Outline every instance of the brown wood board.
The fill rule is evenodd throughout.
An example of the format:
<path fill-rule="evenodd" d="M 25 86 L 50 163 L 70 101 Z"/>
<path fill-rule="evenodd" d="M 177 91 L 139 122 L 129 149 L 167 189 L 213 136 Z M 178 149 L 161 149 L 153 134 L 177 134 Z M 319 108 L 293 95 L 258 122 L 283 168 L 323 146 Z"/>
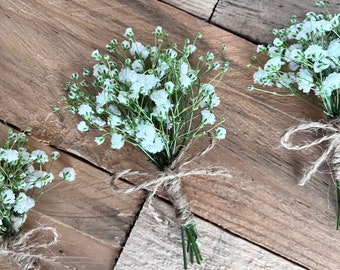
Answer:
<path fill-rule="evenodd" d="M 16 2 L 6 1 L 1 6 L 0 34 L 2 50 L 0 67 L 1 71 L 0 111 L 1 119 L 22 128 L 29 126 L 33 128 L 32 134 L 38 138 L 79 156 L 111 172 L 129 168 L 135 169 L 152 168 L 141 154 L 130 146 L 119 152 L 110 150 L 107 144 L 98 148 L 93 141 L 96 132 L 81 135 L 76 129 L 77 119 L 64 111 L 53 113 L 52 107 L 56 104 L 63 92 L 63 84 L 69 75 L 83 66 L 91 64 L 90 53 L 95 48 L 104 48 L 106 43 L 113 38 L 120 38 L 126 27 L 133 27 L 138 38 L 152 43 L 151 31 L 158 25 L 162 25 L 178 43 L 186 37 L 193 37 L 198 30 L 205 36 L 199 46 L 205 50 L 217 51 L 222 43 L 228 45 L 227 56 L 230 61 L 230 69 L 217 90 L 222 102 L 216 115 L 226 117 L 226 126 L 229 132 L 226 140 L 219 142 L 216 148 L 192 166 L 203 166 L 218 164 L 232 169 L 233 178 L 229 179 L 208 179 L 201 177 L 184 180 L 185 191 L 196 214 L 245 238 L 312 269 L 339 269 L 338 255 L 340 247 L 337 241 L 339 234 L 335 229 L 336 206 L 333 182 L 327 174 L 320 174 L 304 188 L 296 185 L 306 164 L 316 159 L 322 150 L 314 149 L 301 153 L 292 153 L 279 147 L 279 140 L 285 129 L 304 120 L 319 120 L 322 116 L 299 101 L 291 98 L 280 98 L 257 93 L 249 93 L 246 89 L 251 80 L 253 70 L 244 67 L 257 48 L 247 41 L 157 1 L 103 1 L 95 3 L 91 1 L 47 1 L 43 2 L 25 1 Z M 193 153 L 200 148 L 196 146 L 192 149 Z"/>
<path fill-rule="evenodd" d="M 315 4 L 318 1 L 302 0 L 298 1 L 290 0 L 283 1 L 261 0 L 254 1 L 242 0 L 219 0 L 210 22 L 225 29 L 250 40 L 256 43 L 272 43 L 273 39 L 272 30 L 289 27 L 291 18 L 294 14 L 300 22 L 305 18 L 306 13 L 312 11 L 317 13 L 321 13 L 325 10 L 317 8 Z M 332 0 L 328 1 L 325 1 L 327 10 L 331 13 L 335 14 L 340 12 L 340 3 L 336 0 Z M 195 12 L 199 14 L 199 10 Z"/>

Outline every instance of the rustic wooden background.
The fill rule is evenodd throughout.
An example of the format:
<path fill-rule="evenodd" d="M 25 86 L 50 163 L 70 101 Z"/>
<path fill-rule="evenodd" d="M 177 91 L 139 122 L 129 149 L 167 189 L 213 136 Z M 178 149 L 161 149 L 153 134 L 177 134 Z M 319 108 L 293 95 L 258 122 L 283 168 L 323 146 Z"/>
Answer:
<path fill-rule="evenodd" d="M 4 136 L 9 125 L 21 130 L 32 126 L 31 147 L 52 151 L 56 148 L 64 151 L 62 161 L 55 170 L 72 165 L 77 171 L 77 181 L 59 186 L 41 198 L 30 215 L 26 228 L 31 228 L 40 223 L 55 226 L 61 236 L 59 245 L 49 253 L 60 256 L 60 260 L 74 269 L 181 269 L 181 249 L 176 226 L 172 221 L 166 226 L 155 222 L 144 203 L 143 191 L 127 195 L 113 193 L 110 188 L 110 177 L 113 172 L 124 169 L 153 168 L 132 146 L 119 151 L 111 151 L 107 145 L 96 146 L 94 142 L 95 132 L 81 134 L 76 130 L 77 119 L 64 110 L 53 112 L 53 108 L 63 94 L 63 84 L 72 73 L 91 63 L 90 53 L 94 48 L 103 49 L 109 40 L 122 37 L 126 27 L 133 27 L 137 37 L 146 42 L 153 42 L 150 32 L 158 25 L 162 25 L 175 41 L 180 42 L 186 37 L 193 37 L 199 31 L 205 35 L 199 46 L 201 50 L 217 51 L 223 43 L 228 45 L 227 57 L 230 62 L 230 70 L 217 89 L 222 102 L 216 116 L 225 117 L 229 136 L 198 162 L 197 166 L 216 164 L 231 169 L 232 178 L 187 178 L 183 184 L 186 195 L 191 202 L 202 238 L 204 265 L 193 269 L 312 269 L 319 270 L 339 269 L 340 233 L 335 230 L 336 206 L 335 189 L 327 168 L 305 187 L 298 187 L 297 183 L 306 165 L 316 159 L 322 150 L 318 148 L 299 153 L 293 153 L 279 147 L 279 140 L 286 129 L 305 120 L 319 120 L 323 116 L 297 100 L 247 92 L 247 86 L 252 83 L 252 70 L 245 67 L 256 50 L 256 44 L 247 41 L 269 42 L 271 29 L 285 24 L 293 14 L 303 14 L 314 5 L 314 1 L 284 2 L 254 1 L 253 7 L 246 1 L 170 1 L 140 0 L 134 1 L 112 0 L 91 1 L 73 0 L 18 1 L 2 0 L 0 4 L 0 70 L 1 74 L 0 97 L 0 134 Z M 154 202 L 159 212 L 173 220 L 172 208 L 162 198 L 156 198 Z M 333 1 L 329 5 L 333 11 L 339 12 L 339 4 Z M 132 184 L 122 180 L 120 184 L 127 187 Z M 198 144 L 191 150 L 200 150 Z"/>

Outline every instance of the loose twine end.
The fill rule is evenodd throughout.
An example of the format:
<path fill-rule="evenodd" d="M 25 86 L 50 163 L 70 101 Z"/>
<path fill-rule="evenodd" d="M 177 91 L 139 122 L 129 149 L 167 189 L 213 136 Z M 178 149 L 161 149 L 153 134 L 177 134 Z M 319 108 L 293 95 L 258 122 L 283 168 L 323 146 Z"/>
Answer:
<path fill-rule="evenodd" d="M 23 270 L 39 270 L 45 264 L 64 266 L 64 269 L 71 269 L 68 267 L 63 265 L 57 261 L 57 257 L 50 257 L 46 255 L 46 251 L 52 247 L 57 244 L 59 235 L 54 227 L 47 226 L 42 225 L 35 228 L 24 233 L 20 233 L 14 237 L 2 238 L 2 241 L 0 243 L 0 256 L 6 256 L 15 263 Z M 47 235 L 49 236 L 50 240 L 46 241 Z"/>
<path fill-rule="evenodd" d="M 340 135 L 339 120 L 335 121 L 331 121 L 328 123 L 312 122 L 295 126 L 289 129 L 284 135 L 281 139 L 281 145 L 287 149 L 297 151 L 309 148 L 319 144 L 325 141 L 329 141 L 329 144 L 327 148 L 322 154 L 305 172 L 303 176 L 299 182 L 299 185 L 302 186 L 309 182 L 313 175 L 317 172 L 319 168 L 325 161 L 330 160 L 334 166 L 332 170 L 336 179 L 340 179 L 340 166 L 336 165 L 340 163 Z M 298 145 L 294 145 L 293 141 L 293 137 L 298 134 L 308 133 L 319 130 L 329 133 L 329 134 L 310 142 Z"/>

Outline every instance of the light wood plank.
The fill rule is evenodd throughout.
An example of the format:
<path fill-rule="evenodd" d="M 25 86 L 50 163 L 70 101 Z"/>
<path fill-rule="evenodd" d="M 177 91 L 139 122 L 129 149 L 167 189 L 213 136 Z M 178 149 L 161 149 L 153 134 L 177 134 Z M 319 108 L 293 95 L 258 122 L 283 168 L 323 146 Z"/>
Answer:
<path fill-rule="evenodd" d="M 215 149 L 194 166 L 203 166 L 215 164 L 234 168 L 232 179 L 207 179 L 200 177 L 185 180 L 184 188 L 196 214 L 214 223 L 311 269 L 338 269 L 340 263 L 337 258 L 340 248 L 338 242 L 339 232 L 335 231 L 335 200 L 334 187 L 328 175 L 320 175 L 304 189 L 296 185 L 305 165 L 304 158 L 313 161 L 320 152 L 318 148 L 302 153 L 292 153 L 279 148 L 279 140 L 285 129 L 303 119 L 320 120 L 321 115 L 300 102 L 289 98 L 279 98 L 246 91 L 247 85 L 251 83 L 252 71 L 244 67 L 257 48 L 253 44 L 157 1 L 103 1 L 99 4 L 92 1 L 58 1 L 40 2 L 30 1 L 5 1 L 1 8 L 0 33 L 2 47 L 0 68 L 2 76 L 0 96 L 1 105 L 0 112 L 1 118 L 22 128 L 32 126 L 34 136 L 82 157 L 111 172 L 127 168 L 136 169 L 153 168 L 132 146 L 116 152 L 104 146 L 98 147 L 93 143 L 94 133 L 83 135 L 76 131 L 77 119 L 64 111 L 51 115 L 52 108 L 62 93 L 63 83 L 69 75 L 83 65 L 91 63 L 89 55 L 93 48 L 103 48 L 111 38 L 120 38 L 126 26 L 132 26 L 144 41 L 152 42 L 149 32 L 157 25 L 163 25 L 177 42 L 199 31 L 204 34 L 201 49 L 216 51 L 223 42 L 229 46 L 227 53 L 230 63 L 230 71 L 217 90 L 222 101 L 216 117 L 225 116 L 229 134 L 227 140 L 220 142 Z M 191 150 L 199 150 L 198 145 Z"/>
<path fill-rule="evenodd" d="M 303 0 L 297 1 L 291 0 L 283 1 L 259 0 L 255 1 L 241 0 L 220 0 L 212 17 L 211 22 L 253 42 L 258 43 L 271 43 L 273 40 L 272 30 L 275 28 L 284 28 L 289 27 L 290 18 L 295 14 L 300 21 L 304 19 L 307 12 L 313 11 L 320 14 L 323 10 L 315 6 L 316 1 Z M 326 2 L 327 8 L 332 14 L 339 13 L 340 11 L 340 3 L 336 0 L 331 0 Z"/>
<path fill-rule="evenodd" d="M 214 11 L 215 5 L 216 5 L 218 1 L 216 0 L 204 0 L 206 1 L 198 0 L 185 1 L 181 0 L 160 0 L 160 1 L 168 4 L 180 9 L 181 10 L 208 21 L 212 15 Z"/>
<path fill-rule="evenodd" d="M 130 270 L 161 269 L 174 270 L 183 269 L 181 243 L 179 229 L 174 221 L 175 218 L 172 207 L 168 204 L 158 199 L 154 199 L 154 203 L 156 210 L 164 220 L 164 224 L 156 221 L 150 212 L 149 208 L 144 206 L 126 244 L 115 268 L 117 270 Z M 305 269 L 299 266 L 267 251 L 247 241 L 229 233 L 214 225 L 199 218 L 194 218 L 200 233 L 200 240 L 202 255 L 204 260 L 201 266 L 194 264 L 189 266 L 189 269 L 201 269 L 238 270 L 255 269 L 288 270 L 300 270 Z"/>

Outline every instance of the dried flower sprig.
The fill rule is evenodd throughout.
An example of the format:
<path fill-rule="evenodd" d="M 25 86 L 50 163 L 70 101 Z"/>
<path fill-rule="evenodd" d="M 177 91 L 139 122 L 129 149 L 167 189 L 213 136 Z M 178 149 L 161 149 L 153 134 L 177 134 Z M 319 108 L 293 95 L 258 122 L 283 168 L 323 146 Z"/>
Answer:
<path fill-rule="evenodd" d="M 58 159 L 60 155 L 57 151 L 52 152 L 51 157 L 52 161 L 49 163 L 49 156 L 42 150 L 36 150 L 29 152 L 26 144 L 28 140 L 25 132 L 16 133 L 12 129 L 8 129 L 8 138 L 2 142 L 0 139 L 0 235 L 7 237 L 17 235 L 26 220 L 28 211 L 35 206 L 35 200 L 26 194 L 33 189 L 39 189 L 41 193 L 47 192 L 43 188 L 54 180 L 54 176 L 50 171 L 52 163 Z M 59 174 L 60 178 L 72 182 L 75 178 L 75 173 L 73 168 L 64 168 Z M 30 131 L 30 129 L 26 129 L 26 133 Z M 47 166 L 47 171 L 43 168 Z"/>
<path fill-rule="evenodd" d="M 311 12 L 307 13 L 305 18 L 302 22 L 298 22 L 295 16 L 292 17 L 290 27 L 282 29 L 273 29 L 274 38 L 273 43 L 267 46 L 263 45 L 258 45 L 257 52 L 265 54 L 270 59 L 261 67 L 255 67 L 259 69 L 253 75 L 254 83 L 267 87 L 276 87 L 284 90 L 281 91 L 269 91 L 250 85 L 247 89 L 265 92 L 279 96 L 294 96 L 299 98 L 308 104 L 322 112 L 326 116 L 329 121 L 328 125 L 320 125 L 317 122 L 312 125 L 305 125 L 303 124 L 288 131 L 282 141 L 282 145 L 288 149 L 298 150 L 318 144 L 318 140 L 306 145 L 302 145 L 298 147 L 291 144 L 291 136 L 298 132 L 307 132 L 319 129 L 340 133 L 338 122 L 340 115 L 340 14 L 330 14 L 327 10 L 323 1 L 320 1 L 315 4 L 321 8 L 325 8 L 325 12 L 318 14 Z M 307 170 L 300 184 L 302 185 L 307 182 L 315 171 L 328 155 L 333 155 L 332 160 L 333 165 L 337 191 L 338 206 L 337 221 L 337 229 L 340 225 L 340 180 L 337 170 L 339 170 L 339 164 L 336 151 L 340 149 L 338 146 L 332 143 L 323 156 L 325 158 L 317 160 L 309 170 Z M 258 57 L 254 56 L 252 60 L 256 61 Z"/>
<path fill-rule="evenodd" d="M 104 134 L 94 139 L 99 146 L 109 137 L 111 149 L 121 149 L 126 142 L 138 147 L 160 171 L 166 171 L 176 159 L 181 151 L 192 139 L 201 138 L 214 138 L 220 140 L 225 138 L 226 130 L 220 126 L 224 119 L 217 121 L 213 109 L 219 105 L 220 100 L 216 94 L 215 87 L 228 69 L 228 61 L 222 62 L 216 61 L 216 56 L 211 52 L 198 56 L 193 62 L 188 60 L 196 53 L 196 41 L 202 38 L 202 34 L 198 33 L 192 43 L 187 37 L 182 48 L 176 44 L 168 41 L 169 35 L 163 31 L 162 27 L 158 26 L 152 33 L 155 41 L 154 45 L 144 45 L 136 39 L 132 28 L 127 28 L 125 32 L 125 39 L 120 43 L 115 39 L 105 46 L 108 52 L 103 54 L 98 50 L 92 51 L 92 58 L 97 62 L 92 69 L 84 67 L 82 77 L 77 73 L 72 74 L 71 79 L 66 85 L 67 97 L 64 98 L 69 102 L 69 109 L 71 113 L 80 115 L 83 119 L 78 125 L 78 130 L 86 133 L 91 127 L 100 131 Z M 193 225 L 189 224 L 182 232 L 189 236 L 188 251 L 195 256 L 197 262 L 201 263 L 201 257 L 197 243 L 197 234 Z M 227 48 L 223 45 L 222 52 Z M 213 77 L 207 76 L 213 72 Z"/>

